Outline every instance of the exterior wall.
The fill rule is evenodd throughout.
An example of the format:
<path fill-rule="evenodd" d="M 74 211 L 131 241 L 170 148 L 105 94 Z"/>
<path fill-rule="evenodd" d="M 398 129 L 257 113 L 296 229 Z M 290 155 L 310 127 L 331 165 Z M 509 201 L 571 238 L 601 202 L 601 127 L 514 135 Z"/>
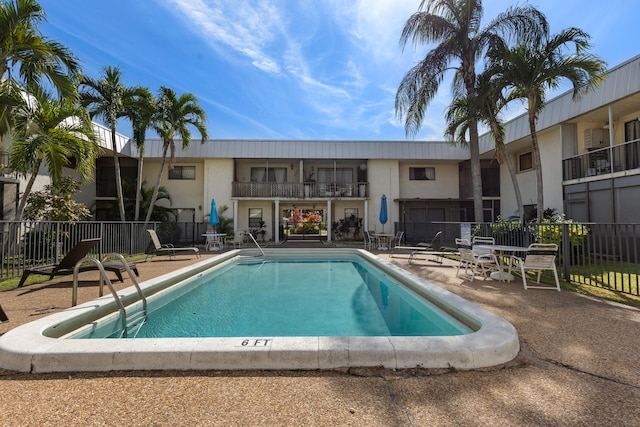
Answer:
<path fill-rule="evenodd" d="M 411 163 L 402 163 L 399 167 L 399 197 L 409 199 L 409 198 L 444 199 L 450 198 L 457 199 L 459 196 L 459 176 L 457 163 L 443 164 L 438 164 L 420 163 L 416 161 Z M 409 167 L 435 167 L 435 180 L 429 181 L 413 181 L 409 179 Z"/>
<path fill-rule="evenodd" d="M 259 201 L 240 201 L 238 204 L 238 230 L 245 231 L 249 231 L 249 209 L 256 208 L 262 209 L 262 219 L 266 225 L 265 229 L 266 233 L 264 236 L 265 241 L 272 239 L 274 239 L 274 233 L 273 226 L 275 222 L 274 212 L 274 203 L 270 201 L 264 200 Z M 232 211 L 229 215 L 232 216 Z"/>
<path fill-rule="evenodd" d="M 233 159 L 205 159 L 202 168 L 202 173 L 198 174 L 198 167 L 196 170 L 196 177 L 202 176 L 202 183 L 199 188 L 202 192 L 198 200 L 198 204 L 203 206 L 201 221 L 207 222 L 209 218 L 211 201 L 214 198 L 218 207 L 225 205 L 230 208 L 223 214 L 228 218 L 233 218 L 233 204 L 231 199 L 232 183 L 234 179 L 234 164 Z"/>
<path fill-rule="evenodd" d="M 544 209 L 550 208 L 555 209 L 557 213 L 563 213 L 562 166 L 562 149 L 560 127 L 559 125 L 549 130 L 538 134 L 542 167 L 544 195 Z M 502 164 L 500 174 L 501 208 L 500 212 L 502 217 L 516 216 L 517 206 L 513 185 L 506 165 Z M 524 205 L 537 204 L 537 187 L 535 170 L 517 172 L 517 178 Z M 526 148 L 522 148 L 513 154 L 512 159 L 517 171 L 518 163 L 518 155 L 531 150 L 530 145 Z"/>
<path fill-rule="evenodd" d="M 201 161 L 195 162 L 191 162 L 187 160 L 181 160 L 175 163 L 175 166 L 195 166 L 196 170 L 196 180 L 168 180 L 168 161 L 167 159 L 159 185 L 165 187 L 171 196 L 172 202 L 170 207 L 166 200 L 159 200 L 158 205 L 169 207 L 176 209 L 184 209 L 195 210 L 195 222 L 203 222 L 205 214 L 209 212 L 210 199 L 206 204 L 203 204 L 204 199 L 203 192 L 205 176 L 203 164 Z M 146 181 L 149 187 L 153 187 L 156 181 L 161 159 L 145 159 L 143 166 L 143 180 Z"/>
<path fill-rule="evenodd" d="M 368 217 L 365 221 L 366 229 L 380 232 L 393 233 L 393 223 L 399 220 L 399 208 L 397 200 L 400 196 L 399 191 L 400 186 L 399 181 L 399 164 L 398 160 L 369 160 L 368 165 L 368 176 L 370 187 Z M 383 226 L 379 220 L 379 216 L 381 205 L 381 196 L 385 193 L 387 201 L 388 222 Z"/>

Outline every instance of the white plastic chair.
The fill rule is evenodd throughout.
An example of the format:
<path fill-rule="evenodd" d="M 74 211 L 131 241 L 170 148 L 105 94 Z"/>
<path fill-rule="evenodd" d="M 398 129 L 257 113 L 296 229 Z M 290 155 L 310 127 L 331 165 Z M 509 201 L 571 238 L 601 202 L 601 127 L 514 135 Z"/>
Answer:
<path fill-rule="evenodd" d="M 481 254 L 472 248 L 468 240 L 456 238 L 456 244 L 461 257 L 456 272 L 456 278 L 459 274 L 460 269 L 464 264 L 465 275 L 469 275 L 468 271 L 471 270 L 470 281 L 473 282 L 476 274 L 480 273 L 485 278 L 492 272 L 499 271 L 499 265 L 496 257 L 493 253 Z"/>
<path fill-rule="evenodd" d="M 514 255 L 512 259 L 516 268 L 520 268 L 524 289 L 526 290 L 530 288 L 541 289 L 555 289 L 560 292 L 560 287 L 559 280 L 555 263 L 555 259 L 557 255 L 558 247 L 556 244 L 547 244 L 533 243 L 528 248 L 527 254 L 524 260 Z M 540 281 L 542 271 L 552 271 L 555 279 L 556 286 L 548 285 L 543 285 Z M 527 284 L 526 275 L 526 271 L 532 271 L 537 272 L 537 285 L 532 286 Z M 511 265 L 508 271 L 511 272 Z"/>
<path fill-rule="evenodd" d="M 242 248 L 244 237 L 240 232 L 236 232 L 233 236 L 229 236 L 225 237 L 225 244 L 230 247 L 233 247 L 234 249 L 238 248 Z"/>

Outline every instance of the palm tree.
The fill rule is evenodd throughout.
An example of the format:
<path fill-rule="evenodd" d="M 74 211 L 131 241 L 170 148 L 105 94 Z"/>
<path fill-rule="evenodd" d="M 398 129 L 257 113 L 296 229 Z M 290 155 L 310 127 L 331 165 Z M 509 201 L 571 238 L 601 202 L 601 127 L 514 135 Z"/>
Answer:
<path fill-rule="evenodd" d="M 42 36 L 38 29 L 38 24 L 46 20 L 45 12 L 35 0 L 14 0 L 0 2 L 0 88 L 3 98 L 12 92 L 20 92 L 20 86 L 33 85 L 43 86 L 43 78 L 53 85 L 62 97 L 75 95 L 75 88 L 74 79 L 80 71 L 79 63 L 73 54 L 63 46 Z M 4 103 L 0 112 L 0 135 L 6 135 L 11 129 L 10 116 L 9 111 Z"/>
<path fill-rule="evenodd" d="M 524 208 L 521 193 L 517 179 L 515 166 L 511 157 L 508 153 L 504 141 L 504 126 L 499 116 L 501 111 L 507 105 L 507 101 L 502 94 L 503 87 L 499 84 L 498 80 L 492 77 L 496 71 L 487 69 L 477 77 L 475 105 L 470 104 L 472 100 L 465 97 L 459 91 L 455 92 L 454 100 L 448 109 L 446 115 L 447 127 L 444 135 L 462 145 L 466 144 L 465 136 L 472 116 L 478 122 L 485 122 L 489 127 L 496 146 L 496 152 L 495 156 L 499 163 L 506 163 L 514 189 L 519 218 L 523 218 Z"/>
<path fill-rule="evenodd" d="M 134 219 L 137 188 L 137 184 L 129 180 L 123 179 L 123 190 L 125 202 L 125 211 L 127 220 L 132 220 Z M 177 218 L 176 210 L 169 207 L 161 206 L 156 206 L 151 219 L 158 222 L 175 222 Z M 145 216 L 148 211 L 153 194 L 153 188 L 147 187 L 147 183 L 145 180 L 140 187 L 140 209 L 141 215 Z M 166 187 L 161 186 L 158 193 L 157 200 L 166 200 L 171 207 L 172 202 L 172 198 Z M 117 206 L 112 205 L 107 214 L 107 218 L 115 218 L 120 214 Z"/>
<path fill-rule="evenodd" d="M 21 219 L 28 198 L 42 164 L 46 165 L 52 183 L 55 187 L 62 181 L 64 167 L 73 168 L 83 181 L 92 180 L 95 160 L 101 148 L 97 145 L 92 123 L 85 109 L 80 107 L 71 99 L 54 100 L 50 94 L 43 89 L 36 86 L 29 86 L 30 100 L 22 102 L 14 111 L 15 128 L 13 142 L 9 149 L 10 155 L 9 167 L 28 180 L 27 185 L 18 206 L 16 218 Z"/>
<path fill-rule="evenodd" d="M 179 136 L 182 140 L 182 149 L 186 149 L 190 146 L 191 138 L 191 126 L 195 127 L 201 137 L 201 144 L 207 143 L 208 135 L 206 124 L 206 115 L 195 96 L 189 93 L 178 96 L 171 88 L 161 87 L 157 99 L 157 114 L 153 122 L 153 127 L 163 142 L 162 158 L 155 185 L 154 192 L 145 221 L 145 225 L 149 222 L 155 205 L 168 151 L 170 151 L 169 169 L 172 169 L 175 161 L 175 144 L 174 137 Z"/>
<path fill-rule="evenodd" d="M 141 87 L 136 89 L 130 104 L 125 106 L 125 115 L 132 121 L 133 135 L 133 140 L 138 150 L 138 171 L 137 186 L 135 201 L 135 209 L 134 220 L 139 222 L 140 216 L 140 211 L 141 197 L 143 193 L 142 189 L 142 185 L 144 149 L 144 144 L 146 136 L 146 131 L 151 127 L 151 123 L 153 116 L 156 112 L 155 100 L 152 94 L 148 88 Z"/>
<path fill-rule="evenodd" d="M 111 132 L 111 145 L 115 171 L 115 182 L 121 221 L 125 221 L 125 217 L 121 175 L 117 144 L 116 140 L 117 120 L 125 115 L 127 111 L 127 105 L 131 104 L 138 88 L 126 88 L 122 82 L 122 76 L 119 67 L 104 67 L 102 78 L 98 80 L 87 77 L 83 77 L 80 84 L 80 102 L 87 109 L 92 118 L 100 117 Z"/>
<path fill-rule="evenodd" d="M 427 106 L 435 96 L 440 84 L 449 70 L 452 62 L 458 63 L 453 69 L 455 81 L 459 81 L 464 88 L 466 97 L 472 100 L 476 95 L 476 63 L 491 45 L 504 43 L 503 37 L 517 36 L 523 38 L 532 37 L 546 30 L 547 24 L 543 14 L 533 7 L 513 7 L 497 16 L 486 28 L 481 28 L 483 9 L 481 0 L 421 0 L 418 13 L 413 14 L 405 24 L 400 40 L 403 47 L 410 41 L 417 45 L 428 43 L 439 43 L 426 56 L 405 75 L 396 93 L 395 107 L 397 116 L 405 119 L 405 132 L 413 136 L 419 131 Z M 477 119 L 471 116 L 468 128 L 475 220 L 479 222 L 483 221 L 482 200 L 482 189 Z"/>
<path fill-rule="evenodd" d="M 597 86 L 606 75 L 606 63 L 596 56 L 587 52 L 590 46 L 588 34 L 577 28 L 568 28 L 553 36 L 546 35 L 533 43 L 523 43 L 513 48 L 504 48 L 500 54 L 492 55 L 495 68 L 502 85 L 510 89 L 507 99 L 526 99 L 529 126 L 531 135 L 537 186 L 537 221 L 543 220 L 544 204 L 542 167 L 536 129 L 537 116 L 545 104 L 545 90 L 557 89 L 562 79 L 568 79 L 573 87 L 573 98 L 575 99 L 587 91 Z M 575 46 L 573 51 L 567 48 L 571 45 Z"/>

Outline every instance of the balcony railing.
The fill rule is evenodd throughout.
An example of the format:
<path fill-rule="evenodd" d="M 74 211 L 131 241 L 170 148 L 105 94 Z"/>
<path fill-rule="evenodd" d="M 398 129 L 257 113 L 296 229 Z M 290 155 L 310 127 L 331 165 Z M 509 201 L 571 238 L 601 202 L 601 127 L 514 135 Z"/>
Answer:
<path fill-rule="evenodd" d="M 335 184 L 331 183 L 317 183 L 313 182 L 307 183 L 275 182 L 234 182 L 232 188 L 232 196 L 237 197 L 260 198 L 293 198 L 297 199 L 306 198 L 363 198 L 368 196 L 368 183 L 364 182 L 356 183 Z"/>
<path fill-rule="evenodd" d="M 611 173 L 636 169 L 640 167 L 640 139 L 622 144 L 588 152 L 563 160 L 563 180 L 569 180 L 602 175 Z"/>

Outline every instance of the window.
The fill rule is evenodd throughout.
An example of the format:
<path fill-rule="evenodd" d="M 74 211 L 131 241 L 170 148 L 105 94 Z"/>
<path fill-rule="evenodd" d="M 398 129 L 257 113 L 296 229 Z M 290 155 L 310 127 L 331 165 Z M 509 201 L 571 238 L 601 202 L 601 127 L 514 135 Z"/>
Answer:
<path fill-rule="evenodd" d="M 249 211 L 249 228 L 261 228 L 263 223 L 263 209 L 261 208 L 250 208 Z"/>
<path fill-rule="evenodd" d="M 632 120 L 624 124 L 625 130 L 625 142 L 632 141 L 640 139 L 640 121 L 636 120 Z"/>
<path fill-rule="evenodd" d="M 318 168 L 318 182 L 325 183 L 348 184 L 353 182 L 353 169 L 349 168 Z"/>
<path fill-rule="evenodd" d="M 409 180 L 435 180 L 435 167 L 409 167 Z"/>
<path fill-rule="evenodd" d="M 251 182 L 287 182 L 287 168 L 265 168 L 251 168 Z"/>
<path fill-rule="evenodd" d="M 519 172 L 527 171 L 533 169 L 533 154 L 531 151 L 524 153 L 518 155 L 518 168 Z"/>
<path fill-rule="evenodd" d="M 174 166 L 174 169 L 169 169 L 168 178 L 171 180 L 196 180 L 196 170 L 195 166 Z"/>

